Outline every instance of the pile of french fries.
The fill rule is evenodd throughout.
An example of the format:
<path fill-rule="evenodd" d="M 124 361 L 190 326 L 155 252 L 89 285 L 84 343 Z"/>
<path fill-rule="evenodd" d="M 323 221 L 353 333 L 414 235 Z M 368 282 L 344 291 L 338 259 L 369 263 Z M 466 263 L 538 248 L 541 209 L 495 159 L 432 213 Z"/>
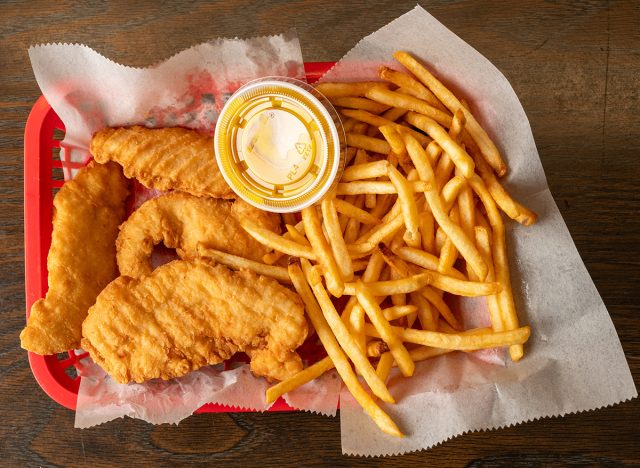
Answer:
<path fill-rule="evenodd" d="M 318 205 L 303 209 L 300 218 L 290 213 L 284 216 L 287 232 L 281 236 L 255 225 L 250 219 L 242 219 L 242 226 L 257 240 L 273 249 L 260 263 L 209 250 L 206 254 L 234 268 L 249 268 L 292 285 L 306 304 L 306 311 L 328 356 L 292 377 L 269 388 L 266 395 L 268 403 L 334 367 L 356 400 L 384 432 L 401 437 L 403 433 L 375 401 L 395 402 L 385 383 L 394 365 L 407 378 L 413 374 L 416 362 L 457 350 L 466 352 L 488 348 L 508 346 L 513 362 L 523 358 L 523 346 L 530 334 L 529 326 L 520 326 L 512 297 L 503 219 L 499 209 L 516 221 L 528 226 L 536 221 L 535 214 L 510 197 L 499 181 L 507 169 L 498 149 L 474 117 L 466 101 L 459 99 L 408 52 L 395 52 L 394 57 L 409 73 L 381 67 L 379 71 L 381 82 L 323 83 L 316 87 L 343 114 L 348 148 L 346 168 L 335 189 Z M 454 310 L 447 305 L 446 295 L 486 296 L 492 327 L 463 330 Z M 340 314 L 331 298 L 350 297 Z M 371 392 L 367 392 L 357 376 L 361 376 Z"/>

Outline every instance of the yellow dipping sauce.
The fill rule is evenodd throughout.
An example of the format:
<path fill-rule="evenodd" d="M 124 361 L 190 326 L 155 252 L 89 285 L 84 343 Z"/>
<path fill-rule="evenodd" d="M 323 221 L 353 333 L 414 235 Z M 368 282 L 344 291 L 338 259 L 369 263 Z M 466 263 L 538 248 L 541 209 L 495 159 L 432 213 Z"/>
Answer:
<path fill-rule="evenodd" d="M 269 78 L 248 83 L 231 96 L 223 108 L 216 125 L 214 144 L 217 163 L 224 178 L 238 196 L 256 207 L 273 212 L 296 212 L 320 200 L 337 181 L 344 167 L 344 132 L 336 112 L 327 100 L 306 83 L 287 78 Z"/>

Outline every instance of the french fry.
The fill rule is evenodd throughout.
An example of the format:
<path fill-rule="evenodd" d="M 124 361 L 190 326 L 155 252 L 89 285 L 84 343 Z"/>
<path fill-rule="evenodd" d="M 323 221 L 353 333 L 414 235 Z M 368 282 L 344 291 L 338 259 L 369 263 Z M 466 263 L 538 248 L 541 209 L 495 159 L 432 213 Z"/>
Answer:
<path fill-rule="evenodd" d="M 384 401 L 394 403 L 393 398 L 384 384 L 377 376 L 374 370 L 363 351 L 356 342 L 337 313 L 333 304 L 322 284 L 321 278 L 315 267 L 312 267 L 310 263 L 304 259 L 300 259 L 303 271 L 321 309 L 324 317 L 340 346 L 353 363 L 365 380 L 375 395 Z"/>
<path fill-rule="evenodd" d="M 390 107 L 398 107 L 424 115 L 441 125 L 447 128 L 451 127 L 451 117 L 448 113 L 430 105 L 426 102 L 412 96 L 396 92 L 380 87 L 373 87 L 366 92 L 366 97 L 382 105 L 386 105 Z M 434 139 L 433 135 L 429 135 Z"/>
<path fill-rule="evenodd" d="M 348 301 L 345 307 L 342 318 L 349 326 L 359 346 L 364 350 L 365 338 L 363 331 L 364 321 L 364 311 L 359 305 L 355 296 L 351 296 Z M 362 279 L 367 282 L 377 281 L 381 274 L 384 262 L 379 252 L 374 251 L 367 262 L 365 270 L 362 275 Z"/>
<path fill-rule="evenodd" d="M 506 173 L 506 165 L 502 159 L 498 150 L 493 142 L 471 113 L 471 112 L 464 107 L 452 92 L 448 89 L 423 66 L 407 52 L 399 51 L 394 53 L 394 57 L 434 93 L 437 98 L 453 113 L 460 109 L 464 112 L 467 123 L 467 129 L 481 150 L 483 156 L 499 175 L 502 176 Z M 369 92 L 377 87 L 371 87 L 368 92 Z"/>
<path fill-rule="evenodd" d="M 198 247 L 198 255 L 202 257 L 211 258 L 217 262 L 233 269 L 246 269 L 254 272 L 258 274 L 270 277 L 282 282 L 289 283 L 290 279 L 286 268 L 278 266 L 269 265 L 237 256 L 213 249 L 204 247 L 200 244 Z"/>
<path fill-rule="evenodd" d="M 465 234 L 461 228 L 450 220 L 448 215 L 444 212 L 441 198 L 436 188 L 432 187 L 429 191 L 425 192 L 425 196 L 436 221 L 450 239 L 460 253 L 470 265 L 476 273 L 480 279 L 485 279 L 488 268 L 474 244 Z M 424 150 L 417 141 L 407 134 L 402 134 L 407 146 L 408 152 L 422 180 L 433 183 L 434 179 L 434 175 L 433 170 L 428 162 L 428 158 Z"/>
<path fill-rule="evenodd" d="M 327 312 L 323 312 L 320 304 L 316 301 L 307 281 L 298 264 L 289 265 L 289 271 L 293 285 L 305 304 L 307 313 L 319 337 L 338 373 L 353 396 L 365 411 L 384 432 L 402 438 L 402 434 L 395 423 L 379 407 L 361 385 L 337 339 L 339 335 L 347 345 L 348 349 L 353 352 L 354 348 L 362 354 L 360 350 L 353 341 L 337 313 L 323 288 L 319 277 L 314 278 L 317 282 L 315 287 L 327 308 Z M 371 386 L 373 392 L 379 397 L 378 392 L 384 396 L 383 401 L 394 401 L 383 382 L 373 370 L 375 377 L 375 388 Z M 371 367 L 365 355 L 357 360 L 364 367 Z M 373 381 L 369 371 L 365 371 L 366 375 Z M 312 267 L 307 263 L 308 271 Z M 323 314 L 326 313 L 331 322 Z"/>
<path fill-rule="evenodd" d="M 485 208 L 493 232 L 492 237 L 493 244 L 492 249 L 495 271 L 496 280 L 500 283 L 502 288 L 498 296 L 503 323 L 506 330 L 512 330 L 518 328 L 519 324 L 512 292 L 507 254 L 506 249 L 506 243 L 504 227 L 501 216 L 494 201 L 484 183 L 478 175 L 468 180 L 471 186 L 480 199 Z M 524 350 L 522 344 L 514 344 L 509 350 L 512 361 L 519 361 L 524 356 Z"/>
<path fill-rule="evenodd" d="M 338 216 L 334 202 L 334 197 L 331 194 L 322 200 L 321 207 L 324 225 L 327 231 L 331 249 L 341 275 L 342 281 L 349 281 L 353 280 L 354 274 L 351 259 L 346 244 L 342 235 L 342 231 L 339 222 Z"/>
<path fill-rule="evenodd" d="M 391 121 L 396 122 L 405 115 L 408 111 L 405 109 L 400 108 L 396 107 L 394 107 L 384 112 L 381 116 L 386 119 Z"/>
<path fill-rule="evenodd" d="M 401 109 L 402 115 L 400 115 L 396 118 L 392 119 L 383 117 L 386 113 L 381 116 L 373 114 L 363 110 L 353 109 L 342 109 L 341 113 L 346 116 L 365 123 L 377 128 L 384 126 L 391 126 L 400 125 L 395 123 L 395 121 L 408 111 Z M 428 145 L 432 140 L 431 138 L 423 134 L 412 129 L 407 129 L 420 143 L 422 145 Z M 388 112 L 396 110 L 391 108 Z M 396 117 L 392 115 L 391 117 Z"/>
<path fill-rule="evenodd" d="M 437 316 L 428 300 L 418 292 L 411 293 L 410 298 L 411 303 L 417 308 L 417 316 L 423 330 L 437 331 Z"/>
<path fill-rule="evenodd" d="M 345 215 L 349 218 L 353 218 L 357 220 L 363 224 L 378 224 L 381 222 L 380 218 L 377 218 L 371 215 L 370 213 L 347 202 L 336 198 L 334 200 L 334 204 L 337 212 L 341 213 Z"/>
<path fill-rule="evenodd" d="M 391 152 L 391 147 L 385 140 L 381 139 L 353 133 L 348 133 L 346 136 L 346 144 L 350 147 L 360 148 L 372 152 L 386 155 Z"/>
<path fill-rule="evenodd" d="M 538 216 L 535 213 L 514 200 L 502 185 L 495 175 L 492 169 L 481 156 L 477 156 L 472 152 L 478 173 L 485 183 L 491 195 L 494 199 L 496 203 L 505 214 L 520 223 L 527 226 L 534 224 Z"/>
<path fill-rule="evenodd" d="M 458 195 L 464 186 L 467 185 L 465 179 L 459 176 L 455 176 L 442 186 L 441 190 L 441 194 L 443 201 L 443 210 L 448 213 L 457 200 Z"/>
<path fill-rule="evenodd" d="M 434 255 L 427 252 L 409 247 L 401 247 L 393 250 L 393 252 L 401 259 L 412 263 L 428 270 L 433 274 L 437 272 L 437 267 L 439 259 Z M 456 269 L 452 268 L 449 274 L 451 277 L 460 280 L 465 281 L 466 279 L 465 275 Z"/>
<path fill-rule="evenodd" d="M 521 345 L 527 341 L 530 335 L 530 326 L 525 326 L 512 330 L 501 332 L 494 332 L 490 329 L 485 329 L 485 333 L 470 334 L 469 331 L 458 333 L 444 333 L 425 330 L 418 330 L 392 326 L 393 332 L 403 341 L 436 348 L 465 351 L 473 351 L 483 349 L 506 346 Z M 366 335 L 376 338 L 380 338 L 380 335 L 372 324 L 365 324 L 364 328 Z"/>
<path fill-rule="evenodd" d="M 330 101 L 334 106 L 339 107 L 357 109 L 365 110 L 374 114 L 379 114 L 389 109 L 389 106 L 364 97 L 337 97 L 333 98 L 329 98 Z"/>
<path fill-rule="evenodd" d="M 392 166 L 388 166 L 388 176 L 392 183 L 396 188 L 401 207 L 405 225 L 407 231 L 406 236 L 407 243 L 414 247 L 418 247 L 420 243 L 418 219 L 418 212 L 411 184 L 406 178 L 402 176 L 400 172 Z"/>
<path fill-rule="evenodd" d="M 460 168 L 463 175 L 467 178 L 471 177 L 474 173 L 475 165 L 473 160 L 465 150 L 434 120 L 422 114 L 414 112 L 409 112 L 405 117 L 408 122 L 426 133 L 435 140 L 451 159 L 456 167 Z"/>
<path fill-rule="evenodd" d="M 437 166 L 434 165 L 435 169 L 435 174 L 436 184 L 438 188 L 443 187 L 445 183 L 449 180 L 455 166 L 453 160 L 445 153 L 437 160 Z M 449 135 L 456 143 L 460 143 L 460 138 L 464 128 L 465 122 L 465 118 L 463 112 L 459 110 L 453 116 L 451 128 L 449 130 Z M 437 148 L 433 146 L 438 143 L 432 143 L 427 149 L 432 162 L 438 154 Z"/>
<path fill-rule="evenodd" d="M 457 200 L 458 204 L 459 222 L 461 227 L 465 232 L 469 238 L 473 239 L 475 237 L 474 228 L 476 224 L 475 221 L 475 203 L 472 189 L 466 184 L 462 187 Z"/>
<path fill-rule="evenodd" d="M 396 305 L 382 309 L 383 314 L 387 321 L 391 321 L 403 317 L 412 313 L 416 312 L 417 310 L 416 306 L 412 305 Z"/>
<path fill-rule="evenodd" d="M 438 272 L 447 274 L 453 266 L 458 257 L 458 252 L 451 239 L 447 238 L 440 250 L 440 254 L 438 268 Z M 459 224 L 458 206 L 454 206 L 451 213 L 450 218 L 453 223 Z"/>
<path fill-rule="evenodd" d="M 344 282 L 332 251 L 324 235 L 317 210 L 315 206 L 311 206 L 302 210 L 302 215 L 305 231 L 315 254 L 318 262 L 323 269 L 327 284 L 327 288 L 335 297 L 341 297 L 344 289 Z"/>
<path fill-rule="evenodd" d="M 493 281 L 495 278 L 495 273 L 491 251 L 491 247 L 488 229 L 483 227 L 475 227 L 475 233 L 476 243 L 481 253 L 485 258 L 489 267 L 489 271 L 487 277 L 487 281 Z M 497 295 L 500 291 L 501 287 L 499 290 L 492 293 L 491 295 L 487 294 L 487 304 L 492 325 L 492 329 L 495 331 L 504 331 L 504 326 L 499 303 Z"/>
<path fill-rule="evenodd" d="M 502 288 L 500 284 L 487 277 L 487 282 L 482 282 L 466 281 L 455 277 L 434 272 L 430 272 L 432 279 L 431 285 L 436 288 L 449 293 L 461 296 L 469 297 L 488 296 L 498 294 Z M 493 269 L 490 266 L 490 271 Z"/>
<path fill-rule="evenodd" d="M 445 354 L 453 352 L 455 350 L 448 349 L 434 348 L 426 346 L 420 346 L 417 348 L 415 348 L 410 351 L 410 355 L 413 361 L 416 362 L 422 361 Z M 460 333 L 463 335 L 476 335 L 481 334 L 488 333 L 492 330 L 489 328 L 479 328 L 477 329 L 471 329 Z"/>
<path fill-rule="evenodd" d="M 461 325 L 453 314 L 450 309 L 446 303 L 442 298 L 433 288 L 429 287 L 424 287 L 420 292 L 435 308 L 438 312 L 446 321 L 452 327 L 456 330 L 461 330 Z"/>
<path fill-rule="evenodd" d="M 394 358 L 390 352 L 386 352 L 381 355 L 376 368 L 376 372 L 380 378 L 382 380 L 386 382 L 389 376 L 392 367 L 394 363 Z"/>
<path fill-rule="evenodd" d="M 353 260 L 352 265 L 355 273 L 356 272 L 365 270 L 370 260 L 366 259 L 361 259 L 359 260 Z"/>
<path fill-rule="evenodd" d="M 353 244 L 356 240 L 359 234 L 361 223 L 355 218 L 350 218 L 347 223 L 344 233 L 344 239 L 347 244 Z M 360 195 L 363 197 L 362 200 L 364 199 L 364 195 Z"/>
<path fill-rule="evenodd" d="M 294 213 L 283 213 L 282 215 L 283 221 L 287 224 L 293 225 L 294 226 L 296 225 L 298 221 L 297 221 L 295 216 Z"/>
<path fill-rule="evenodd" d="M 382 79 L 390 82 L 405 90 L 409 94 L 425 101 L 430 105 L 438 109 L 448 112 L 444 106 L 432 92 L 415 79 L 404 73 L 392 69 L 382 65 L 379 69 L 379 77 Z"/>
<path fill-rule="evenodd" d="M 386 221 L 384 219 L 381 224 L 377 225 L 371 230 L 357 240 L 357 243 L 373 245 L 374 246 L 387 241 L 393 237 L 404 225 L 404 220 L 401 213 L 395 216 L 396 217 Z"/>
<path fill-rule="evenodd" d="M 434 251 L 435 233 L 434 218 L 432 212 L 429 210 L 425 210 L 420 212 L 418 222 L 419 226 L 419 230 L 421 238 L 421 246 L 424 251 L 432 253 Z"/>
<path fill-rule="evenodd" d="M 383 341 L 373 340 L 366 344 L 367 357 L 379 357 L 385 352 L 389 351 L 388 345 Z"/>
<path fill-rule="evenodd" d="M 387 296 L 393 294 L 404 294 L 413 292 L 421 289 L 431 283 L 431 273 L 422 273 L 395 280 L 381 281 L 367 283 L 368 290 L 375 296 Z M 356 295 L 357 283 L 345 283 L 344 295 Z"/>
<path fill-rule="evenodd" d="M 259 226 L 252 221 L 246 218 L 241 218 L 239 221 L 242 227 L 255 239 L 259 242 L 273 249 L 288 255 L 316 261 L 316 256 L 310 246 L 300 244 Z"/>
<path fill-rule="evenodd" d="M 351 132 L 355 126 L 355 125 L 357 122 L 357 120 L 349 118 L 343 122 L 343 130 L 346 132 Z"/>
<path fill-rule="evenodd" d="M 361 243 L 347 244 L 347 250 L 349 254 L 352 258 L 360 258 L 361 256 L 365 256 L 371 253 L 375 248 L 375 244 L 371 242 L 365 242 Z"/>
<path fill-rule="evenodd" d="M 390 181 L 351 181 L 337 184 L 337 195 L 379 194 L 397 194 L 397 187 Z M 430 183 L 423 181 L 414 181 L 410 183 L 411 192 L 426 192 L 432 189 L 432 185 Z"/>
<path fill-rule="evenodd" d="M 352 82 L 348 83 L 340 82 L 327 82 L 323 83 L 315 84 L 315 89 L 328 98 L 345 97 L 353 96 L 360 97 L 364 96 L 367 90 L 375 86 L 385 86 L 386 84 L 382 82 Z"/>
<path fill-rule="evenodd" d="M 310 245 L 308 240 L 307 239 L 296 227 L 289 224 L 285 224 L 285 226 L 290 237 L 294 242 L 297 242 L 302 245 Z"/>
<path fill-rule="evenodd" d="M 393 306 L 401 306 L 406 305 L 406 294 L 401 293 L 390 295 Z M 402 278 L 402 276 L 398 274 L 399 273 L 392 269 L 390 271 L 390 280 L 397 280 Z"/>
<path fill-rule="evenodd" d="M 387 176 L 389 164 L 388 160 L 381 160 L 379 161 L 375 161 L 353 165 L 345 169 L 341 178 L 340 181 L 344 183 L 346 182 L 355 181 L 380 177 Z"/>
<path fill-rule="evenodd" d="M 381 133 L 390 146 L 393 154 L 400 155 L 407 152 L 406 151 L 403 140 L 402 139 L 395 129 L 395 125 L 384 125 L 378 128 Z"/>
<path fill-rule="evenodd" d="M 306 368 L 285 380 L 282 381 L 268 388 L 266 392 L 266 404 L 273 402 L 283 395 L 319 377 L 335 367 L 331 358 L 327 356 L 314 364 Z"/>
<path fill-rule="evenodd" d="M 388 346 L 390 351 L 404 376 L 411 376 L 415 369 L 415 365 L 411 359 L 407 350 L 394 332 L 393 332 L 389 323 L 385 318 L 377 302 L 373 296 L 373 291 L 361 281 L 356 282 L 356 291 L 358 300 L 381 337 Z"/>
<path fill-rule="evenodd" d="M 402 210 L 398 203 L 397 211 L 389 210 L 393 204 L 396 209 L 394 204 L 396 200 L 395 195 L 386 194 L 388 195 L 381 195 L 379 198 L 379 203 L 377 203 L 376 207 L 371 211 L 371 215 L 376 217 L 381 218 L 385 221 L 396 216 Z"/>

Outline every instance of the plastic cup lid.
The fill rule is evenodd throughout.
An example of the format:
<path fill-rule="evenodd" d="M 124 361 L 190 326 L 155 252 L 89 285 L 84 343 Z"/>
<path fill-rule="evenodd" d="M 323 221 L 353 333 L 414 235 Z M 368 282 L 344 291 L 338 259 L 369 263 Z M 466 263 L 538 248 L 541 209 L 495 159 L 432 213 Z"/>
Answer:
<path fill-rule="evenodd" d="M 256 207 L 273 212 L 296 212 L 320 200 L 337 180 L 344 166 L 342 147 L 344 140 L 344 133 L 334 108 L 307 84 L 289 79 L 264 79 L 248 83 L 231 96 L 221 111 L 215 130 L 214 145 L 217 162 L 223 177 L 238 196 Z"/>

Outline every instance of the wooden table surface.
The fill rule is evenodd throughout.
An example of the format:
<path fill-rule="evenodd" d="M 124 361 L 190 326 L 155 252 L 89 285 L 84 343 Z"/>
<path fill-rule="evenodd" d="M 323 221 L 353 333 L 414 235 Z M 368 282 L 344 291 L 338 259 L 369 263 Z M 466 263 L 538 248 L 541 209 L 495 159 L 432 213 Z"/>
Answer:
<path fill-rule="evenodd" d="M 0 182 L 0 264 L 0 300 L 2 315 L 0 330 L 0 466 L 77 466 L 204 463 L 251 466 L 347 465 L 380 464 L 398 466 L 412 463 L 448 466 L 516 466 L 570 464 L 640 463 L 640 404 L 637 400 L 594 412 L 532 422 L 508 429 L 464 435 L 425 452 L 383 459 L 366 459 L 341 456 L 339 420 L 303 413 L 279 414 L 209 414 L 190 417 L 178 426 L 154 426 L 137 420 L 118 420 L 87 430 L 73 429 L 74 414 L 51 401 L 34 381 L 17 335 L 24 325 L 23 176 L 23 130 L 30 108 L 40 94 L 28 60 L 27 49 L 32 43 L 75 42 L 87 44 L 116 61 L 135 66 L 149 65 L 196 43 L 220 36 L 242 37 L 274 33 L 296 26 L 306 61 L 334 61 L 348 51 L 357 41 L 413 7 L 416 0 L 375 2 L 311 0 L 294 2 L 276 1 L 163 2 L 123 1 L 78 3 L 62 1 L 0 2 Z M 640 259 L 640 6 L 639 2 L 437 1 L 420 3 L 448 27 L 491 60 L 511 81 L 528 115 L 552 192 L 586 265 L 614 321 L 636 382 L 640 382 Z"/>

